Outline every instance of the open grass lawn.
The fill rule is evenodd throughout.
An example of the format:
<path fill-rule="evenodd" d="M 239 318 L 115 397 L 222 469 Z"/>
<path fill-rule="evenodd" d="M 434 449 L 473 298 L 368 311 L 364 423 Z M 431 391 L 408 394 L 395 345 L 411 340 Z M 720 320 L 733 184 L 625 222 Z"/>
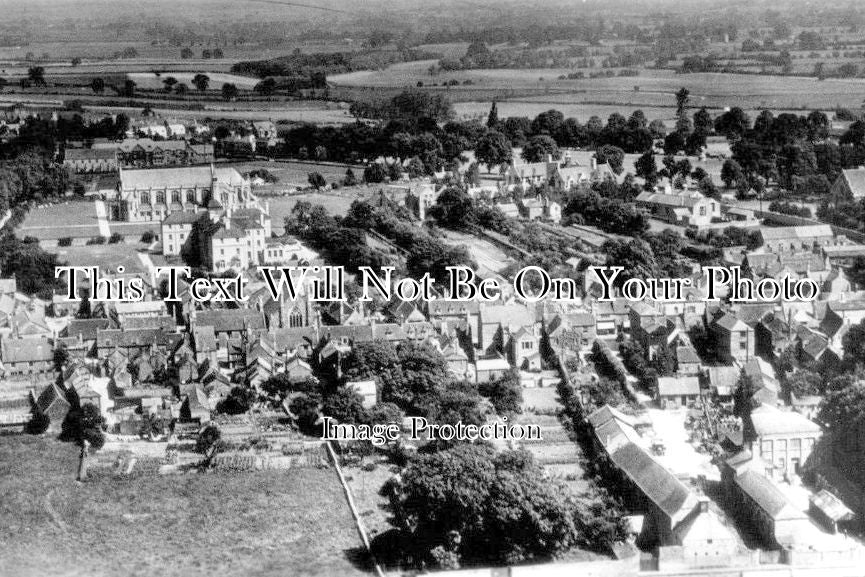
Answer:
<path fill-rule="evenodd" d="M 308 186 L 308 175 L 313 172 L 318 172 L 325 178 L 326 183 L 340 182 L 344 179 L 348 165 L 320 164 L 312 162 L 298 162 L 288 161 L 262 162 L 254 162 L 232 163 L 232 167 L 242 173 L 247 173 L 256 169 L 265 169 L 280 179 L 276 186 L 299 186 L 304 187 Z M 351 167 L 358 179 L 362 179 L 364 167 Z"/>
<path fill-rule="evenodd" d="M 72 266 L 98 266 L 103 271 L 116 271 L 118 266 L 124 266 L 124 274 L 145 274 L 147 271 L 138 255 L 138 250 L 146 245 L 137 243 L 133 244 L 118 243 L 112 244 L 60 247 L 49 249 L 58 255 L 58 260 Z"/>
<path fill-rule="evenodd" d="M 361 544 L 335 472 L 329 469 L 301 469 L 239 474 L 217 473 L 177 476 L 145 476 L 122 479 L 96 474 L 85 484 L 74 483 L 78 451 L 71 445 L 36 437 L 3 437 L 0 446 L 0 574 L 20 576 L 67 575 L 145 575 L 149 576 L 224 575 L 362 575 Z"/>
<path fill-rule="evenodd" d="M 264 199 L 269 203 L 273 231 L 277 234 L 281 234 L 284 229 L 284 218 L 289 215 L 293 207 L 300 201 L 306 201 L 324 206 L 331 215 L 345 216 L 352 202 L 364 196 L 368 196 L 378 189 L 369 188 L 363 186 L 359 187 L 343 188 L 337 191 L 316 193 L 316 192 L 277 197 L 269 197 Z"/>

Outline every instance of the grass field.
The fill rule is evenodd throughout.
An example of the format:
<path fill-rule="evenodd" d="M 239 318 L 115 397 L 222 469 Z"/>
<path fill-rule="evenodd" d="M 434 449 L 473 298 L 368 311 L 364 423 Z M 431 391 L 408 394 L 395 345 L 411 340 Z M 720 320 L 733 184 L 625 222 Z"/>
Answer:
<path fill-rule="evenodd" d="M 5 437 L 0 444 L 0 574 L 26 576 L 58 575 L 71 576 L 131 575 L 136 576 L 225 575 L 334 576 L 366 574 L 357 560 L 361 545 L 337 477 L 331 469 L 306 469 L 240 474 L 215 473 L 179 476 L 146 476 L 121 479 L 96 475 L 88 483 L 76 484 L 73 479 L 77 463 L 77 449 L 71 445 L 34 437 Z"/>
<path fill-rule="evenodd" d="M 822 81 L 812 78 L 720 73 L 678 74 L 670 70 L 640 70 L 640 76 L 566 80 L 557 78 L 572 71 L 567 69 L 515 69 L 469 70 L 430 74 L 429 68 L 435 61 L 417 61 L 395 65 L 381 71 L 362 71 L 333 76 L 331 80 L 335 85 L 356 88 L 389 89 L 415 87 L 419 81 L 426 86 L 456 80 L 462 84 L 443 91 L 454 103 L 458 116 L 469 117 L 488 114 L 491 97 L 477 98 L 493 91 L 502 91 L 497 96 L 500 116 L 533 116 L 551 108 L 561 110 L 565 115 L 585 119 L 595 114 L 606 119 L 611 113 L 643 109 L 649 119 L 673 120 L 675 102 L 675 92 L 685 86 L 691 93 L 690 107 L 705 106 L 715 110 L 737 106 L 752 112 L 766 108 L 779 111 L 812 109 L 831 110 L 837 107 L 859 108 L 862 104 L 862 94 L 865 89 L 865 79 L 830 79 Z"/>
<path fill-rule="evenodd" d="M 325 192 L 317 193 L 313 192 L 279 197 L 265 198 L 269 202 L 273 233 L 280 234 L 284 231 L 283 225 L 285 217 L 289 215 L 293 207 L 300 201 L 307 201 L 313 204 L 319 204 L 325 207 L 331 215 L 344 216 L 353 201 L 369 196 L 379 189 L 363 186 L 344 188 L 334 192 Z"/>
<path fill-rule="evenodd" d="M 145 72 L 141 73 L 131 73 L 126 76 L 135 82 L 137 87 L 142 89 L 159 90 L 164 87 L 163 80 L 169 76 L 173 77 L 180 83 L 185 83 L 189 89 L 195 89 L 192 81 L 196 73 L 192 72 L 176 72 L 157 75 L 153 73 Z M 234 83 L 239 89 L 248 90 L 253 89 L 260 79 L 249 77 L 210 71 L 209 69 L 200 71 L 210 78 L 210 86 L 216 88 L 220 87 L 225 83 Z"/>
<path fill-rule="evenodd" d="M 115 272 L 118 266 L 123 266 L 125 274 L 143 274 L 147 272 L 138 256 L 138 249 L 145 245 L 118 243 L 112 244 L 81 246 L 57 247 L 50 250 L 57 254 L 60 261 L 72 266 L 98 266 L 103 271 Z"/>
<path fill-rule="evenodd" d="M 16 231 L 18 237 L 32 236 L 40 239 L 56 239 L 66 237 L 84 237 L 88 238 L 100 235 L 95 203 L 84 201 L 71 201 L 34 208 L 29 211 L 25 219 Z"/>
<path fill-rule="evenodd" d="M 321 164 L 306 162 L 247 162 L 232 164 L 235 169 L 244 174 L 257 169 L 265 169 L 279 178 L 279 182 L 276 183 L 277 187 L 282 186 L 298 186 L 303 187 L 308 186 L 308 174 L 314 172 L 318 172 L 325 178 L 326 183 L 340 182 L 344 179 L 348 165 Z M 357 178 L 361 178 L 363 173 L 363 167 L 353 166 L 352 170 Z"/>

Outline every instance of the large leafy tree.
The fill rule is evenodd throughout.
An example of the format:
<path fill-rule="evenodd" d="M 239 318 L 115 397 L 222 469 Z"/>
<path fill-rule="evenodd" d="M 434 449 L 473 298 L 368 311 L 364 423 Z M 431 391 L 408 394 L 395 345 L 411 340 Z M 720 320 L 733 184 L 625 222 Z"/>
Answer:
<path fill-rule="evenodd" d="M 500 165 L 505 164 L 510 162 L 512 157 L 512 148 L 511 141 L 503 134 L 495 130 L 491 130 L 478 141 L 475 151 L 477 159 L 488 166 Z"/>
<path fill-rule="evenodd" d="M 522 158 L 527 162 L 540 162 L 546 160 L 549 155 L 556 159 L 559 155 L 559 149 L 555 140 L 551 137 L 547 135 L 539 135 L 531 138 L 522 151 Z"/>
<path fill-rule="evenodd" d="M 489 446 L 461 444 L 446 450 L 416 457 L 401 474 L 401 482 L 392 486 L 391 497 L 395 524 L 402 534 L 408 560 L 416 565 L 439 564 L 442 558 L 458 564 L 512 564 L 535 559 L 548 559 L 590 539 L 596 547 L 599 542 L 618 540 L 622 534 L 621 524 L 607 514 L 591 500 L 581 505 L 561 482 L 549 479 L 527 451 L 507 451 L 497 454 Z"/>

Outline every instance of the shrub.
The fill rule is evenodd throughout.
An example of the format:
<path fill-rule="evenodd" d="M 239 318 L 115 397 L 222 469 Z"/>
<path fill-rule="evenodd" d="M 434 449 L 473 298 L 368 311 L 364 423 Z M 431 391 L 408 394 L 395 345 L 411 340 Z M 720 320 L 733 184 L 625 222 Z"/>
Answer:
<path fill-rule="evenodd" d="M 148 230 L 143 234 L 141 238 L 141 242 L 149 244 L 153 242 L 156 238 L 156 234 L 153 230 Z"/>
<path fill-rule="evenodd" d="M 58 246 L 62 247 L 66 247 L 71 246 L 73 238 L 69 237 L 63 237 L 58 240 Z"/>
<path fill-rule="evenodd" d="M 122 243 L 124 242 L 124 237 L 120 233 L 114 232 L 116 233 L 112 233 L 108 241 L 109 244 L 113 244 Z"/>
<path fill-rule="evenodd" d="M 97 236 L 92 238 L 88 240 L 86 244 L 89 245 L 98 245 L 105 244 L 106 242 L 106 238 L 101 236 Z"/>

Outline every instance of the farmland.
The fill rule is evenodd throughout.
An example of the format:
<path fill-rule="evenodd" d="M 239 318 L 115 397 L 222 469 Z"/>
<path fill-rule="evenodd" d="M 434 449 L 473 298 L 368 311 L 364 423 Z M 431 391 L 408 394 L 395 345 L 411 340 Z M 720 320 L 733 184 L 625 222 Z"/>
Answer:
<path fill-rule="evenodd" d="M 237 474 L 229 473 L 189 474 L 181 477 L 148 475 L 121 479 L 97 474 L 85 485 L 73 482 L 78 453 L 74 446 L 39 437 L 8 437 L 0 446 L 0 490 L 5 497 L 0 502 L 0 565 L 6 575 L 179 575 L 198 574 L 243 575 L 366 575 L 358 559 L 361 543 L 334 471 L 328 469 L 305 469 Z"/>
<path fill-rule="evenodd" d="M 604 119 L 614 112 L 626 112 L 640 107 L 649 118 L 672 120 L 674 116 L 674 93 L 683 86 L 691 92 L 691 107 L 705 106 L 716 111 L 734 105 L 750 111 L 768 108 L 778 111 L 819 109 L 830 110 L 839 107 L 857 108 L 861 105 L 865 79 L 828 79 L 822 81 L 808 77 L 713 73 L 678 74 L 670 70 L 643 69 L 639 76 L 566 80 L 557 77 L 574 71 L 566 69 L 521 69 L 467 70 L 430 74 L 429 68 L 433 61 L 418 61 L 393 66 L 381 71 L 364 71 L 334 76 L 330 79 L 334 84 L 345 87 L 386 89 L 416 87 L 418 82 L 441 85 L 451 80 L 459 81 L 459 86 L 430 88 L 445 93 L 453 101 L 458 117 L 484 116 L 489 110 L 490 98 L 477 98 L 495 92 L 500 116 L 534 116 L 553 107 L 567 115 L 584 119 L 596 114 Z"/>

